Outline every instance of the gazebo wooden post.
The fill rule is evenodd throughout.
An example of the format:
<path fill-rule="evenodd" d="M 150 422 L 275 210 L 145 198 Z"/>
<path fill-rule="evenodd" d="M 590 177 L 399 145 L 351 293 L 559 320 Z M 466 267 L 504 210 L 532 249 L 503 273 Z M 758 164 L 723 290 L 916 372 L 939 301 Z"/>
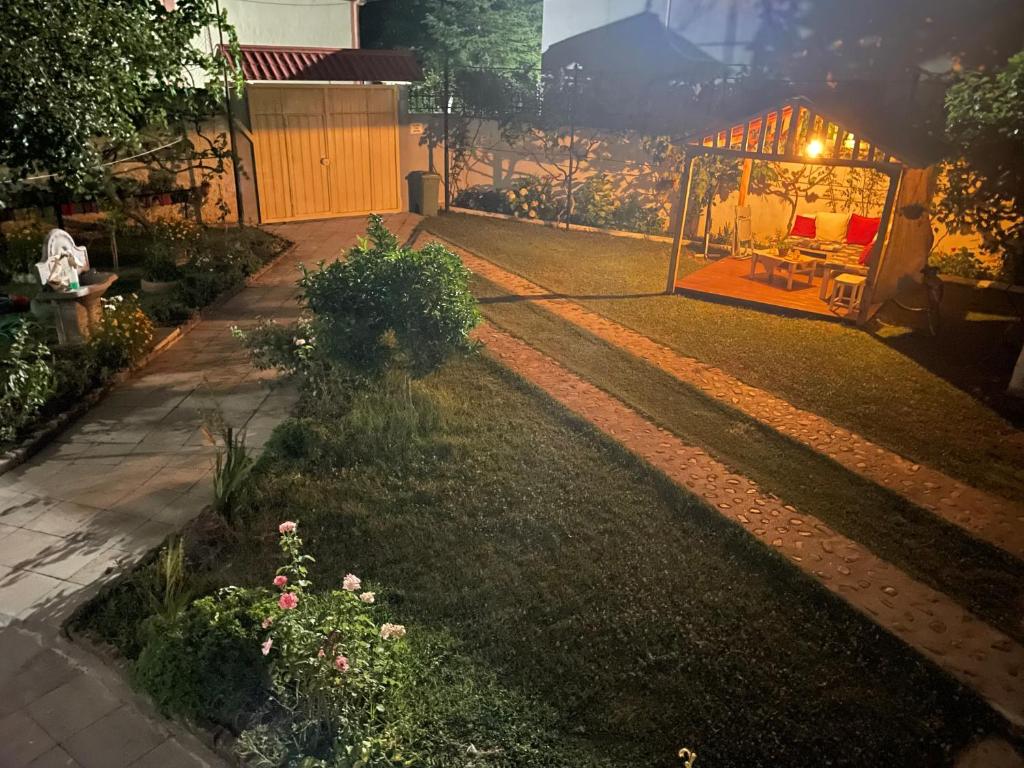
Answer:
<path fill-rule="evenodd" d="M 696 153 L 687 150 L 683 171 L 680 180 L 680 192 L 678 201 L 676 205 L 675 216 L 673 223 L 673 240 L 666 287 L 666 293 L 672 295 L 675 291 L 675 287 L 682 246 L 683 231 L 685 224 L 691 186 L 692 168 Z"/>
<path fill-rule="evenodd" d="M 865 288 L 857 316 L 857 324 L 861 325 L 867 321 L 869 315 L 870 297 L 888 245 L 888 235 L 895 201 L 902 175 L 901 169 L 884 171 L 889 181 L 873 252 L 870 260 Z"/>

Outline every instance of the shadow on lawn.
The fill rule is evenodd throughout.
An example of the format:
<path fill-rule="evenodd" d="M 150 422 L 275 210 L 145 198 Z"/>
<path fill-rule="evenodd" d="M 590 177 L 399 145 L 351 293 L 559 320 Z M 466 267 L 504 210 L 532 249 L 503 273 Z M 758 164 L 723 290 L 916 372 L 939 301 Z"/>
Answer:
<path fill-rule="evenodd" d="M 1024 400 L 1008 395 L 1006 388 L 1024 338 L 1024 297 L 995 291 L 975 290 L 965 286 L 948 285 L 943 299 L 940 325 L 934 336 L 928 331 L 926 313 L 906 309 L 890 302 L 879 314 L 871 329 L 878 340 L 990 407 L 1017 428 L 1024 428 Z M 925 306 L 923 295 L 911 295 L 903 304 L 910 307 Z"/>
<path fill-rule="evenodd" d="M 488 297 L 478 297 L 477 301 L 481 304 L 494 304 L 511 303 L 525 301 L 552 300 L 624 300 L 660 297 L 666 295 L 664 292 L 652 292 L 609 294 L 568 294 L 551 292 L 543 294 L 516 294 Z"/>

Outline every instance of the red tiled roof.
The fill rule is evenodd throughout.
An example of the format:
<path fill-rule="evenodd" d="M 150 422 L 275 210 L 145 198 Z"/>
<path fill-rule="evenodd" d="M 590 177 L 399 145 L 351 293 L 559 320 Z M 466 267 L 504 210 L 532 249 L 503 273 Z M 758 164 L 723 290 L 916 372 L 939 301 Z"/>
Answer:
<path fill-rule="evenodd" d="M 245 81 L 360 81 L 377 82 L 381 81 L 408 82 L 422 80 L 423 74 L 412 52 L 389 50 L 241 45 L 241 65 Z"/>

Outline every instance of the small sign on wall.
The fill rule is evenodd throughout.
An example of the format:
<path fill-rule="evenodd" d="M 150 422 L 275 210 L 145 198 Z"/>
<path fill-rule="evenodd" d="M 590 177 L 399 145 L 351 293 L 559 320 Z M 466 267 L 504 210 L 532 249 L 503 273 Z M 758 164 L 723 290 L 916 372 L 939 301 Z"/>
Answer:
<path fill-rule="evenodd" d="M 423 135 L 425 131 L 425 123 L 410 123 L 410 134 L 416 136 Z"/>

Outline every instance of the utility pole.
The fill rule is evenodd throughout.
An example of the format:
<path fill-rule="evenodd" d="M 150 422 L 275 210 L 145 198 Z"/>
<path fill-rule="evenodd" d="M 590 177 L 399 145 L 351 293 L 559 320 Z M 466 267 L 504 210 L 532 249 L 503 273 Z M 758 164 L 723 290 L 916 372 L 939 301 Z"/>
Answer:
<path fill-rule="evenodd" d="M 241 185 L 241 178 L 239 166 L 239 156 L 237 150 L 237 138 L 234 123 L 228 79 L 227 70 L 225 66 L 222 70 L 223 78 L 224 98 L 231 150 L 231 161 L 235 191 L 237 219 L 237 223 L 240 228 L 244 226 L 244 206 Z M 221 16 L 220 0 L 215 0 L 215 8 L 217 15 L 217 25 L 221 55 L 227 58 L 225 46 Z"/>
<path fill-rule="evenodd" d="M 567 193 L 565 221 L 565 229 L 570 229 L 573 211 L 575 144 L 576 127 L 575 122 L 575 107 L 576 95 L 580 65 L 572 64 L 568 69 L 570 79 L 569 86 L 568 116 L 569 122 L 569 139 L 568 156 Z"/>
<path fill-rule="evenodd" d="M 443 72 L 443 144 L 444 164 L 443 173 L 444 195 L 444 210 L 448 212 L 451 202 L 449 131 L 449 118 L 451 95 L 450 70 L 450 54 L 447 35 L 448 31 L 446 27 L 445 34 Z M 447 25 L 445 14 L 447 7 L 447 0 L 441 0 L 442 17 Z"/>

